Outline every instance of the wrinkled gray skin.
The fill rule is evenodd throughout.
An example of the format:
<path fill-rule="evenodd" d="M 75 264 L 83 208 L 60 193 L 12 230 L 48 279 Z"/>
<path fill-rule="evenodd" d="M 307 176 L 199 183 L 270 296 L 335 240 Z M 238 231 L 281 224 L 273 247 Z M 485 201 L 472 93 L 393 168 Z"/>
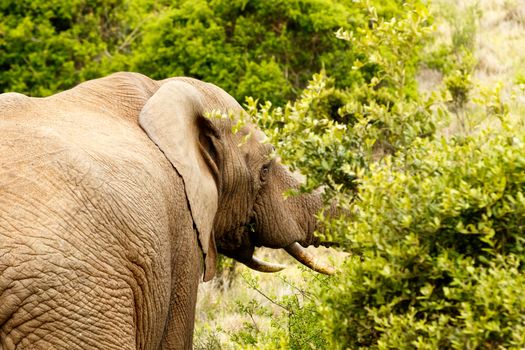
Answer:
<path fill-rule="evenodd" d="M 313 195 L 284 199 L 282 192 L 298 184 L 285 168 L 270 158 L 271 146 L 261 143 L 262 134 L 250 124 L 234 135 L 227 119 L 203 119 L 203 112 L 214 110 L 238 112 L 242 109 L 233 98 L 216 86 L 187 78 L 177 78 L 155 81 L 136 73 L 118 73 L 108 77 L 83 83 L 72 89 L 46 98 L 32 98 L 13 93 L 0 95 L 0 319 L 0 349 L 191 349 L 197 288 L 200 279 L 209 280 L 214 274 L 216 251 L 245 263 L 251 259 L 255 246 L 283 248 L 296 241 L 306 247 L 314 242 L 315 214 L 320 206 L 319 196 Z M 169 118 L 178 118 L 180 113 L 186 116 L 186 122 L 175 122 L 188 130 L 174 131 Z M 173 151 L 169 148 L 192 143 L 196 148 Z M 168 119 L 168 123 L 155 125 L 158 112 Z M 191 199 L 190 184 L 196 197 Z M 163 98 L 159 92 L 166 86 Z M 193 160 L 199 167 L 188 165 Z M 246 229 L 249 223 L 255 232 Z"/>

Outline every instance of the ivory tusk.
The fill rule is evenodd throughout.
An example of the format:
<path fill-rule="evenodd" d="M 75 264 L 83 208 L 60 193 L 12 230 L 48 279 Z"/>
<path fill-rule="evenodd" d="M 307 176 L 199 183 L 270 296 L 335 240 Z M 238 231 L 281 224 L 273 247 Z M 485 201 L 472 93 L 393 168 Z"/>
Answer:
<path fill-rule="evenodd" d="M 286 268 L 286 266 L 284 265 L 272 263 L 267 262 L 259 259 L 253 256 L 252 256 L 250 260 L 245 261 L 241 262 L 248 267 L 254 270 L 261 272 L 270 273 L 274 273 L 282 270 Z"/>
<path fill-rule="evenodd" d="M 328 275 L 332 275 L 336 272 L 335 268 L 329 265 L 320 263 L 315 261 L 315 257 L 311 254 L 306 251 L 299 243 L 295 242 L 284 248 L 288 253 L 298 261 L 313 270 L 320 273 Z"/>

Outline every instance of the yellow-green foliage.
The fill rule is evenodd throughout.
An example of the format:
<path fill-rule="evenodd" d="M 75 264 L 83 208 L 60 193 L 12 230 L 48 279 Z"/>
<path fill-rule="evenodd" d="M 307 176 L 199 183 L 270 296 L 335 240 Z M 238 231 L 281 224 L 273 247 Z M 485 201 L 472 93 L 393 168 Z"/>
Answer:
<path fill-rule="evenodd" d="M 318 285 L 320 318 L 330 342 L 334 347 L 409 348 L 442 348 L 511 347 L 520 348 L 525 345 L 525 302 L 520 293 L 525 287 L 522 268 L 525 258 L 524 241 L 525 225 L 525 131 L 508 130 L 493 133 L 489 130 L 473 136 L 448 139 L 418 140 L 405 154 L 390 158 L 372 167 L 370 172 L 360 180 L 358 199 L 352 207 L 354 216 L 352 222 L 341 222 L 348 250 L 354 254 L 330 287 Z"/>
<path fill-rule="evenodd" d="M 331 190 L 338 192 L 354 189 L 359 170 L 365 168 L 374 160 L 403 149 L 412 143 L 415 138 L 431 136 L 435 131 L 434 116 L 431 112 L 435 97 L 420 98 L 415 91 L 415 74 L 421 46 L 429 32 L 428 15 L 425 7 L 419 1 L 403 5 L 404 12 L 393 18 L 379 17 L 375 8 L 363 3 L 356 4 L 361 16 L 368 18 L 369 24 L 353 32 L 339 31 L 337 35 L 344 41 L 349 41 L 348 50 L 353 53 L 352 69 L 360 78 L 345 88 L 338 88 L 332 77 L 328 78 L 324 72 L 315 75 L 309 85 L 295 102 L 290 102 L 283 108 L 273 109 L 269 102 L 259 108 L 253 99 L 248 99 L 248 111 L 266 132 L 279 150 L 281 156 L 293 166 L 302 169 L 307 176 L 307 188 L 311 189 L 321 184 L 329 186 Z"/>
<path fill-rule="evenodd" d="M 276 322 L 273 337 L 282 343 L 259 339 L 256 345 L 299 349 L 304 348 L 443 349 L 508 348 L 519 349 L 525 347 L 525 298 L 521 297 L 525 286 L 524 270 L 525 255 L 525 129 L 522 123 L 513 123 L 507 119 L 505 108 L 500 108 L 500 126 L 466 135 L 439 137 L 414 138 L 406 147 L 371 164 L 360 172 L 358 179 L 331 178 L 335 186 L 351 187 L 341 181 L 351 181 L 355 185 L 356 196 L 352 203 L 346 205 L 351 215 L 331 223 L 332 239 L 339 241 L 350 255 L 335 277 L 319 279 L 316 275 L 303 290 L 308 292 L 309 299 L 284 316 L 288 329 Z M 305 140 L 295 130 L 295 142 L 323 142 L 315 130 Z M 355 159 L 351 151 L 343 155 L 324 153 L 325 162 L 332 162 L 334 158 L 347 156 L 350 163 Z M 322 163 L 303 164 L 313 173 L 322 174 L 326 171 Z M 483 103 L 489 107 L 496 97 L 488 94 Z M 298 338 L 310 340 L 300 345 L 294 341 Z"/>

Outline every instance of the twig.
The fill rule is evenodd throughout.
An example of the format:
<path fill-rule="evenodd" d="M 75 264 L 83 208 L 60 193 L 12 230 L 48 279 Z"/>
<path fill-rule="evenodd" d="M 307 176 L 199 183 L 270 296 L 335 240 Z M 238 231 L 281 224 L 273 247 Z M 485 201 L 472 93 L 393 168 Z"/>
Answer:
<path fill-rule="evenodd" d="M 260 333 L 260 330 L 251 312 L 248 312 L 248 314 L 250 317 L 257 333 Z"/>
<path fill-rule="evenodd" d="M 305 298 L 309 300 L 313 300 L 311 294 L 304 290 L 303 290 L 289 282 L 284 278 L 280 277 L 281 280 L 286 284 L 297 291 Z"/>
<path fill-rule="evenodd" d="M 278 306 L 283 309 L 289 313 L 293 314 L 293 311 L 289 310 L 288 308 L 277 302 L 272 299 L 260 290 L 254 285 L 249 283 L 244 276 L 242 276 L 244 280 L 248 283 L 249 286 L 264 297 L 269 301 L 275 305 Z"/>

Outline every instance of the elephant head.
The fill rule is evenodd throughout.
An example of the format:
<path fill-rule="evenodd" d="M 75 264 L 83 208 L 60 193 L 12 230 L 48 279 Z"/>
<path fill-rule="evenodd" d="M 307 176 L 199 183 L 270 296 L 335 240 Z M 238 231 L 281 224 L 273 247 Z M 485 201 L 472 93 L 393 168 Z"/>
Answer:
<path fill-rule="evenodd" d="M 140 113 L 139 122 L 141 126 L 169 160 L 184 180 L 186 194 L 205 260 L 205 280 L 209 280 L 214 274 L 217 251 L 242 263 L 255 270 L 266 272 L 280 271 L 284 266 L 261 261 L 253 256 L 255 247 L 283 248 L 297 260 L 316 271 L 327 274 L 335 272 L 332 267 L 316 263 L 313 257 L 303 247 L 319 243 L 313 234 L 317 224 L 315 216 L 323 205 L 319 193 L 285 197 L 285 191 L 298 187 L 299 183 L 274 155 L 274 148 L 264 141 L 266 136 L 252 124 L 246 124 L 234 132 L 233 128 L 238 122 L 238 117 L 243 111 L 240 105 L 228 94 L 214 85 L 187 78 L 173 78 L 163 82 L 155 94 L 149 99 Z M 234 118 L 207 118 L 206 114 L 213 111 L 233 114 Z"/>

